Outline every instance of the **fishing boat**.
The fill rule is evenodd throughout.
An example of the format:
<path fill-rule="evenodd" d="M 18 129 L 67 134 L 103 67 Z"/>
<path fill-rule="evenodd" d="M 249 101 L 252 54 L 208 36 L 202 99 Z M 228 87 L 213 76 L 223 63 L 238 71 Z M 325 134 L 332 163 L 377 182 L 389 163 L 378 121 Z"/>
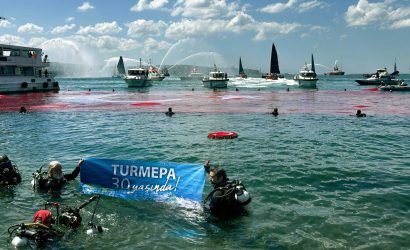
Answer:
<path fill-rule="evenodd" d="M 245 72 L 244 71 L 241 60 L 241 58 L 240 56 L 239 63 L 239 77 L 243 79 L 246 78 L 247 78 L 247 76 Z"/>
<path fill-rule="evenodd" d="M 140 58 L 140 66 L 137 68 L 131 68 L 127 70 L 127 75 L 124 76 L 124 80 L 128 85 L 128 87 L 146 87 L 151 86 L 151 82 L 148 77 L 148 70 L 142 67 L 142 63 Z"/>
<path fill-rule="evenodd" d="M 202 81 L 204 85 L 204 87 L 213 88 L 227 88 L 227 83 L 229 80 L 227 77 L 227 73 L 221 71 L 217 69 L 216 65 L 214 63 L 214 70 L 210 72 L 208 76 L 204 77 Z"/>
<path fill-rule="evenodd" d="M 333 69 L 334 70 L 323 74 L 326 75 L 330 75 L 328 76 L 337 75 L 344 75 L 345 73 L 344 71 L 340 70 L 337 64 L 337 60 L 336 59 Z"/>
<path fill-rule="evenodd" d="M 383 84 L 378 87 L 380 89 L 378 90 L 389 91 L 410 91 L 410 86 L 402 80 L 399 84 L 395 85 L 387 85 Z"/>
<path fill-rule="evenodd" d="M 387 68 L 380 68 L 382 69 L 377 69 L 376 73 L 374 74 L 370 77 L 366 79 L 361 79 L 355 80 L 358 84 L 363 85 L 382 85 L 380 84 L 389 85 L 397 85 L 401 82 L 400 81 L 395 79 L 387 72 Z"/>
<path fill-rule="evenodd" d="M 125 68 L 122 56 L 120 56 L 119 60 L 115 68 L 115 71 L 113 75 L 111 76 L 114 78 L 123 78 L 125 76 L 126 72 L 125 73 Z"/>
<path fill-rule="evenodd" d="M 189 76 L 184 76 L 178 77 L 182 80 L 199 80 L 203 79 L 203 77 L 202 73 L 199 72 L 195 66 L 188 75 Z"/>
<path fill-rule="evenodd" d="M 49 71 L 50 64 L 48 60 L 48 55 L 44 55 L 42 59 L 43 51 L 39 48 L 18 46 L 10 45 L 0 44 L 0 93 L 26 92 L 45 91 L 59 91 L 59 83 L 57 82 Z"/>
<path fill-rule="evenodd" d="M 276 80 L 279 78 L 283 78 L 285 77 L 281 74 L 280 73 L 278 61 L 278 57 L 276 49 L 274 43 L 272 45 L 271 56 L 270 69 L 270 73 L 267 73 L 261 77 L 270 80 Z"/>
<path fill-rule="evenodd" d="M 294 80 L 299 82 L 299 87 L 304 88 L 316 88 L 316 83 L 318 80 L 317 75 L 315 71 L 315 68 L 313 55 L 312 53 L 311 60 L 311 68 L 309 69 L 307 64 L 306 63 L 299 73 L 299 74 L 294 76 Z"/>

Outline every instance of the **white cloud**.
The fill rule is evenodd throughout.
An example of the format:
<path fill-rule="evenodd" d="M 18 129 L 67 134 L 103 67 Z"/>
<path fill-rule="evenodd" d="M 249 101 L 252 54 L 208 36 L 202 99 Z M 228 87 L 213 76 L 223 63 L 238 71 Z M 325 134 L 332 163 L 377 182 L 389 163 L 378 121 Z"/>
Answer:
<path fill-rule="evenodd" d="M 260 11 L 268 13 L 278 13 L 283 11 L 292 7 L 296 4 L 297 1 L 295 0 L 288 0 L 288 2 L 286 3 L 276 3 L 268 5 L 262 8 Z"/>
<path fill-rule="evenodd" d="M 20 37 L 7 34 L 0 36 L 0 43 L 5 44 L 17 45 L 21 45 L 23 46 L 28 44 L 25 44 L 23 38 Z"/>
<path fill-rule="evenodd" d="M 228 22 L 227 26 L 232 29 L 232 31 L 236 32 L 240 32 L 244 30 L 251 30 L 253 29 L 253 25 L 255 22 L 255 20 L 249 15 L 243 12 L 240 12 Z"/>
<path fill-rule="evenodd" d="M 303 3 L 300 4 L 298 10 L 300 12 L 305 12 L 309 10 L 314 8 L 319 7 L 323 8 L 325 5 L 324 3 L 317 0 L 312 0 L 314 1 L 311 1 Z"/>
<path fill-rule="evenodd" d="M 281 23 L 271 22 L 269 23 L 265 22 L 261 22 L 263 23 L 259 23 L 255 24 L 255 29 L 257 33 L 255 37 L 254 36 L 254 40 L 258 41 L 263 40 L 270 39 L 280 35 L 283 35 L 291 33 L 297 30 L 301 25 L 297 23 Z"/>
<path fill-rule="evenodd" d="M 76 25 L 74 24 L 70 24 L 68 25 L 58 26 L 52 29 L 51 33 L 53 34 L 57 34 L 64 33 L 68 31 L 73 29 Z"/>
<path fill-rule="evenodd" d="M 226 28 L 228 22 L 224 20 L 214 19 L 209 19 L 205 20 L 193 20 L 195 21 L 187 20 L 183 20 L 180 22 L 172 23 L 165 32 L 165 36 L 170 38 L 177 39 L 201 37 L 205 37 L 211 35 L 223 35 L 227 31 Z"/>
<path fill-rule="evenodd" d="M 391 26 L 392 29 L 395 29 L 406 28 L 410 27 L 410 18 L 406 19 L 405 19 L 394 22 L 393 23 Z"/>
<path fill-rule="evenodd" d="M 141 44 L 136 41 L 132 39 L 127 39 L 110 36 L 106 35 L 97 37 L 90 35 L 75 35 L 72 39 L 78 43 L 86 45 L 90 47 L 97 48 L 103 52 L 124 51 L 128 51 L 137 48 L 141 47 Z"/>
<path fill-rule="evenodd" d="M 149 36 L 157 36 L 161 34 L 163 29 L 164 30 L 167 26 L 166 22 L 160 21 L 156 22 L 152 20 L 146 20 L 141 19 L 125 24 L 128 28 L 128 33 L 127 31 L 128 36 L 132 37 Z"/>
<path fill-rule="evenodd" d="M 75 18 L 73 17 L 68 17 L 64 20 L 67 22 L 71 22 L 75 20 Z"/>
<path fill-rule="evenodd" d="M 1 19 L 0 22 L 0 28 L 6 28 L 11 26 L 11 23 L 7 20 Z"/>
<path fill-rule="evenodd" d="M 152 38 L 147 38 L 149 39 L 145 40 L 144 45 L 143 52 L 149 56 L 151 55 L 153 51 L 156 52 L 159 50 L 166 50 L 170 48 L 171 44 L 164 41 L 158 41 Z"/>
<path fill-rule="evenodd" d="M 184 17 L 193 17 L 206 19 L 214 17 L 231 16 L 235 15 L 238 10 L 238 5 L 234 2 L 228 3 L 224 0 L 178 0 L 175 5 L 175 9 L 171 13 L 172 16 L 176 16 L 181 15 Z"/>
<path fill-rule="evenodd" d="M 168 0 L 139 0 L 137 4 L 131 7 L 131 11 L 139 12 L 150 9 L 152 10 L 156 10 L 160 9 L 165 6 L 168 2 Z M 148 1 L 149 3 L 146 2 Z"/>
<path fill-rule="evenodd" d="M 77 8 L 79 11 L 85 12 L 91 9 L 94 9 L 94 5 L 93 7 L 89 2 L 84 2 L 82 5 Z"/>
<path fill-rule="evenodd" d="M 381 28 L 394 29 L 404 28 L 409 27 L 408 22 L 410 15 L 410 7 L 403 7 L 395 8 L 392 6 L 393 0 L 386 0 L 382 2 L 374 3 L 369 3 L 368 0 L 359 0 L 357 5 L 353 5 L 349 6 L 347 11 L 345 14 L 345 19 L 348 26 L 363 26 L 373 25 L 377 26 Z"/>
<path fill-rule="evenodd" d="M 102 34 L 117 33 L 121 31 L 123 29 L 122 28 L 118 26 L 116 21 L 114 21 L 110 23 L 109 22 L 99 23 L 93 26 L 88 26 L 84 27 L 80 26 L 80 28 L 77 34 L 82 34 L 95 33 Z"/>
<path fill-rule="evenodd" d="M 20 33 L 28 33 L 32 34 L 39 33 L 43 32 L 43 27 L 41 27 L 37 25 L 30 23 L 26 23 L 26 24 L 19 27 L 18 27 L 17 31 Z"/>
<path fill-rule="evenodd" d="M 320 34 L 326 32 L 330 31 L 329 30 L 329 28 L 322 26 L 314 25 L 310 27 L 310 30 L 316 32 Z"/>

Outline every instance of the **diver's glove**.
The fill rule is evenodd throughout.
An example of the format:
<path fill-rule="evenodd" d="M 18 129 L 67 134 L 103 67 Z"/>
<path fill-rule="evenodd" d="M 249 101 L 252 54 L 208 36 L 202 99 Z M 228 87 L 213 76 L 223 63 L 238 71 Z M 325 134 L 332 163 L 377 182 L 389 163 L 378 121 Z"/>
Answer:
<path fill-rule="evenodd" d="M 210 160 L 209 160 L 205 163 L 204 167 L 206 172 L 209 174 L 210 170 Z"/>

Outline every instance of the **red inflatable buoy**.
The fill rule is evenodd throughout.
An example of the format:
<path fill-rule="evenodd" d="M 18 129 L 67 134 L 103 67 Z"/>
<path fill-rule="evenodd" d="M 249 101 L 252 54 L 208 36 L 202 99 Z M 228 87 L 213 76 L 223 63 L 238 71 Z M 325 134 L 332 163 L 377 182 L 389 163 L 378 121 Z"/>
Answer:
<path fill-rule="evenodd" d="M 239 135 L 235 132 L 213 132 L 208 134 L 208 138 L 213 139 L 228 139 L 237 138 L 238 136 Z"/>

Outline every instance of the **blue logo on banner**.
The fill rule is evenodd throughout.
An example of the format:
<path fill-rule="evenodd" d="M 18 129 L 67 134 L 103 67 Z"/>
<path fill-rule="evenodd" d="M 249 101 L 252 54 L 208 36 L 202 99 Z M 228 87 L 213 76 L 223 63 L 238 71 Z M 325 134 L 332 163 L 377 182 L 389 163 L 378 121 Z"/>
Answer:
<path fill-rule="evenodd" d="M 145 200 L 152 200 L 166 202 L 171 202 L 176 199 L 180 198 L 187 199 L 197 202 L 201 202 L 203 189 L 205 181 L 205 173 L 204 166 L 200 164 L 184 164 L 153 162 L 149 162 L 134 160 L 120 160 L 85 158 L 81 166 L 81 170 L 80 174 L 81 180 L 81 191 L 88 194 L 97 193 L 126 199 Z"/>

